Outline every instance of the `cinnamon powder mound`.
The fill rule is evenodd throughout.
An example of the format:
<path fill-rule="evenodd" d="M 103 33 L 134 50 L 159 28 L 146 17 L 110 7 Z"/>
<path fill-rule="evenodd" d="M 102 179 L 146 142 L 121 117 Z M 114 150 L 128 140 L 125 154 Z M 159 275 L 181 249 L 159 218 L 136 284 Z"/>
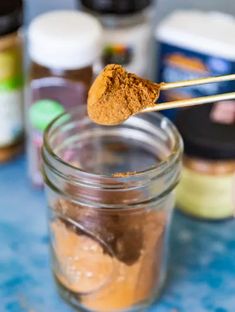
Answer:
<path fill-rule="evenodd" d="M 165 205 L 171 206 L 171 201 L 155 208 L 144 205 L 122 210 L 121 205 L 144 198 L 145 194 L 134 188 L 117 194 L 116 189 L 107 191 L 100 189 L 81 188 L 80 185 L 70 185 L 66 187 L 66 191 L 73 196 L 96 198 L 96 202 L 103 203 L 100 207 L 95 208 L 91 206 L 61 198 L 52 203 L 52 208 L 54 212 L 54 217 L 49 224 L 53 238 L 52 249 L 52 257 L 54 261 L 54 275 L 60 290 L 68 300 L 76 303 L 86 310 L 105 312 L 129 310 L 135 306 L 151 301 L 155 296 L 161 282 L 165 248 L 165 240 L 168 221 L 168 209 Z M 134 172 L 114 173 L 114 177 L 122 177 L 134 175 Z M 105 205 L 120 205 L 120 208 L 106 209 Z"/>
<path fill-rule="evenodd" d="M 131 308 L 134 304 L 139 304 L 143 301 L 151 300 L 155 293 L 156 287 L 160 281 L 161 266 L 164 246 L 164 235 L 166 224 L 166 216 L 164 212 L 152 210 L 146 211 L 144 208 L 133 214 L 131 211 L 124 213 L 119 223 L 114 222 L 113 217 L 118 220 L 118 214 L 113 212 L 110 217 L 105 214 L 88 211 L 82 220 L 77 210 L 76 224 L 80 227 L 71 226 L 64 220 L 60 219 L 56 219 L 51 223 L 51 227 L 54 237 L 54 242 L 53 249 L 57 267 L 55 274 L 58 283 L 64 286 L 67 290 L 71 292 L 71 296 L 77 299 L 84 308 L 96 311 L 108 312 Z M 62 206 L 66 205 L 68 209 L 72 209 L 77 208 L 75 204 L 63 201 Z M 134 232 L 130 232 L 128 227 L 135 227 Z M 138 231 L 141 237 L 136 236 Z M 139 240 L 141 240 L 141 244 L 137 245 Z M 113 240 L 117 241 L 115 245 Z"/>
<path fill-rule="evenodd" d="M 139 112 L 145 108 L 154 106 L 156 101 L 159 97 L 161 85 L 139 77 L 132 73 L 128 73 L 122 66 L 113 64 L 105 67 L 104 69 L 94 82 L 89 92 L 88 101 L 88 114 L 91 119 L 98 124 L 107 125 L 115 125 L 121 123 L 133 115 Z"/>

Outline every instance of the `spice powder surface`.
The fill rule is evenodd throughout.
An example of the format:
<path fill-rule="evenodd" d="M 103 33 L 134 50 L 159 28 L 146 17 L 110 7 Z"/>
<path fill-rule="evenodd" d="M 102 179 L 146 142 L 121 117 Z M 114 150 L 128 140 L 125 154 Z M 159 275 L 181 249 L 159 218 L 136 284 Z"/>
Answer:
<path fill-rule="evenodd" d="M 154 107 L 156 101 L 159 97 L 161 85 L 139 77 L 134 74 L 127 72 L 122 66 L 113 64 L 105 67 L 104 69 L 96 79 L 93 84 L 89 92 L 88 101 L 88 114 L 91 119 L 98 124 L 107 125 L 115 125 L 121 123 L 133 115 L 148 107 Z"/>

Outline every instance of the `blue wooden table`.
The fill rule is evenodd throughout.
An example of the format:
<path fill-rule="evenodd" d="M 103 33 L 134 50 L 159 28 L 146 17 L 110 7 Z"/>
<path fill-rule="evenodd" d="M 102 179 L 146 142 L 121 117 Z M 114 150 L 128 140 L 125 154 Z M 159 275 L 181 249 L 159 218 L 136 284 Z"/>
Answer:
<path fill-rule="evenodd" d="M 27 179 L 25 158 L 21 157 L 14 162 L 0 166 L 0 312 L 68 312 L 73 311 L 58 296 L 55 289 L 50 271 L 48 249 L 48 238 L 46 220 L 46 202 L 42 191 L 34 190 Z M 159 301 L 148 312 L 235 312 L 235 220 L 213 223 L 201 222 L 190 219 L 176 212 L 173 221 L 171 245 L 171 254 L 168 279 L 163 293 Z"/>

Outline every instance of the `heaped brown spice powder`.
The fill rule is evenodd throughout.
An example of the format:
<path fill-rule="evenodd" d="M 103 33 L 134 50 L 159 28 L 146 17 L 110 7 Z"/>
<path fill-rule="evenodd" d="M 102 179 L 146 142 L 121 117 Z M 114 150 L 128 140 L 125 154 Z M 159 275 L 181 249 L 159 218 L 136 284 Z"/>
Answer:
<path fill-rule="evenodd" d="M 164 253 L 164 240 L 167 223 L 167 213 L 162 209 L 154 209 L 143 206 L 129 209 L 116 208 L 110 209 L 100 207 L 96 209 L 61 198 L 55 202 L 53 208 L 57 216 L 51 223 L 50 227 L 54 237 L 53 248 L 56 269 L 54 271 L 58 284 L 70 292 L 74 299 L 79 301 L 85 308 L 97 311 L 107 312 L 123 310 L 150 299 L 154 294 L 155 287 L 160 282 L 163 257 Z M 104 192 L 99 190 L 81 189 L 78 185 L 66 187 L 66 191 L 71 194 L 90 195 L 94 196 L 105 205 L 121 205 L 143 196 L 142 191 L 132 190 L 118 194 L 114 191 Z M 114 174 L 121 178 L 126 177 L 125 173 Z M 134 172 L 130 172 L 126 175 L 134 175 Z"/>
<path fill-rule="evenodd" d="M 115 125 L 121 123 L 133 115 L 139 112 L 145 108 L 154 106 L 159 96 L 161 84 L 157 84 L 145 79 L 139 77 L 134 74 L 127 72 L 121 65 L 107 65 L 94 82 L 89 92 L 88 101 L 88 115 L 96 123 L 104 125 Z"/>
<path fill-rule="evenodd" d="M 54 252 L 60 269 L 56 271 L 56 280 L 74 294 L 85 308 L 97 311 L 107 312 L 127 309 L 152 297 L 155 284 L 160 282 L 160 276 L 166 221 L 166 214 L 162 211 L 142 208 L 132 211 L 109 211 L 92 209 L 74 204 L 60 199 L 55 208 L 62 218 L 54 220 L 51 224 L 51 229 L 54 235 Z M 80 226 L 76 228 L 66 220 L 73 220 Z"/>

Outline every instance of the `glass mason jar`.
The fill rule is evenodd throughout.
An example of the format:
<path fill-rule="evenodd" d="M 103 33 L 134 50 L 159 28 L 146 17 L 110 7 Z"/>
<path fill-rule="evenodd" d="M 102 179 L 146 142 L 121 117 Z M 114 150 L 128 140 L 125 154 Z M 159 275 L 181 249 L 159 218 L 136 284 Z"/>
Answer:
<path fill-rule="evenodd" d="M 57 118 L 48 128 L 45 134 L 43 150 L 44 176 L 50 214 L 49 223 L 54 276 L 62 296 L 79 309 L 86 311 L 139 311 L 149 306 L 159 293 L 165 277 L 166 269 L 166 258 L 168 246 L 168 233 L 174 201 L 174 188 L 178 182 L 181 166 L 182 141 L 175 127 L 165 118 L 157 114 L 149 114 L 134 116 L 119 126 L 107 127 L 92 123 L 87 116 L 84 108 L 80 107 L 76 112 L 65 114 Z"/>

